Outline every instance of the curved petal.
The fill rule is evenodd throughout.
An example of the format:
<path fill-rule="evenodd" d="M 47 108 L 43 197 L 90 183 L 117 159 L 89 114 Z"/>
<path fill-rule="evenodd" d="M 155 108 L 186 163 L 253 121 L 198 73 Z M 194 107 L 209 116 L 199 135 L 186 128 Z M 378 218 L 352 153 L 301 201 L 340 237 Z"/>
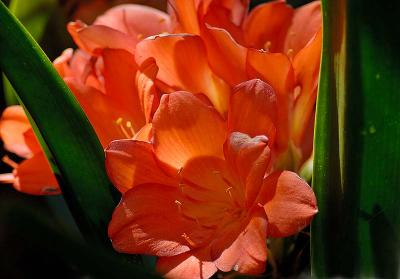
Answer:
<path fill-rule="evenodd" d="M 315 35 L 321 28 L 322 24 L 321 5 L 320 1 L 314 1 L 298 8 L 295 11 L 292 19 L 291 24 L 287 32 L 286 38 L 284 44 L 284 53 L 288 53 L 290 49 L 294 58 L 297 53 L 307 45 Z"/>
<path fill-rule="evenodd" d="M 244 38 L 246 46 L 258 49 L 265 49 L 271 52 L 282 52 L 284 44 L 283 45 L 287 30 L 289 28 L 294 11 L 291 7 L 286 4 L 285 1 L 280 0 L 260 5 L 253 9 L 245 20 L 243 27 L 244 31 Z"/>
<path fill-rule="evenodd" d="M 246 63 L 247 49 L 237 43 L 227 31 L 223 29 L 207 26 L 204 30 L 202 37 L 206 45 L 208 58 L 211 67 L 216 74 L 222 78 L 231 86 L 235 86 L 241 82 L 247 80 Z"/>
<path fill-rule="evenodd" d="M 300 89 L 300 93 L 295 102 L 293 111 L 292 134 L 292 140 L 299 147 L 306 136 L 305 133 L 311 122 L 314 122 L 313 114 L 315 107 L 318 85 L 318 81 L 320 65 L 322 37 L 322 30 L 320 30 L 311 42 L 297 54 L 294 60 L 293 66 L 295 70 L 296 82 Z"/>
<path fill-rule="evenodd" d="M 118 140 L 110 143 L 110 145 L 105 149 L 106 161 L 105 161 L 107 173 L 113 185 L 117 187 L 119 191 L 123 193 L 135 186 L 148 183 L 154 183 L 177 186 L 178 182 L 168 176 L 160 169 L 153 152 L 152 144 L 146 142 L 131 140 Z"/>
<path fill-rule="evenodd" d="M 137 131 L 144 125 L 146 121 L 138 94 L 135 82 L 135 74 L 137 69 L 133 55 L 124 50 L 110 49 L 105 49 L 102 54 L 104 65 L 104 71 L 103 71 L 106 95 L 116 103 L 124 113 L 124 115 L 128 115 L 134 130 Z"/>
<path fill-rule="evenodd" d="M 17 105 L 15 106 L 11 106 L 6 108 L 3 113 L 0 120 L 0 134 L 1 138 L 4 143 L 4 147 L 9 151 L 16 154 L 21 157 L 26 158 L 32 156 L 32 151 L 26 143 L 24 137 L 24 133 L 31 128 L 30 124 L 26 115 L 22 107 Z"/>
<path fill-rule="evenodd" d="M 162 274 L 164 278 L 185 279 L 189 278 L 198 279 L 202 279 L 209 278 L 217 271 L 217 267 L 215 265 L 211 260 L 209 253 L 209 247 L 193 251 L 190 251 L 176 256 L 170 257 L 162 257 L 158 259 L 156 268 L 158 272 Z"/>
<path fill-rule="evenodd" d="M 252 205 L 258 193 L 263 181 L 264 176 L 269 166 L 271 155 L 270 149 L 268 146 L 268 138 L 264 136 L 257 136 L 252 138 L 245 134 L 234 132 L 229 137 L 227 141 L 224 145 L 224 149 L 225 157 L 232 167 L 239 175 L 243 185 L 245 185 L 245 195 L 248 208 Z"/>
<path fill-rule="evenodd" d="M 146 37 L 170 31 L 170 20 L 167 14 L 157 9 L 142 5 L 130 4 L 123 4 L 110 9 L 105 13 L 97 18 L 93 25 L 104 25 L 129 35 L 139 40 Z"/>
<path fill-rule="evenodd" d="M 163 162 L 173 167 L 177 170 L 185 166 L 186 162 L 193 158 L 204 156 L 213 156 L 223 158 L 223 152 L 222 147 L 225 140 L 226 130 L 225 123 L 215 109 L 207 105 L 194 95 L 186 92 L 177 92 L 167 95 L 163 95 L 158 109 L 153 118 L 154 147 L 156 156 Z"/>
<path fill-rule="evenodd" d="M 208 242 L 212 231 L 208 231 L 200 226 L 193 220 L 184 217 L 181 213 L 181 206 L 185 206 L 179 203 L 180 197 L 180 191 L 178 187 L 171 187 L 163 185 L 151 184 L 143 184 L 129 190 L 124 194 L 120 203 L 115 210 L 108 228 L 108 233 L 114 247 L 118 252 L 137 254 L 148 254 L 160 256 L 173 256 L 187 252 Z"/>
<path fill-rule="evenodd" d="M 316 198 L 310 186 L 295 173 L 287 171 L 273 173 L 265 179 L 257 201 L 263 205 L 268 219 L 268 236 L 275 237 L 286 237 L 298 232 L 309 224 L 314 216 L 318 211 L 316 203 Z"/>
<path fill-rule="evenodd" d="M 278 131 L 277 134 L 277 145 L 279 150 L 283 150 L 287 147 L 289 136 L 289 109 L 291 106 L 291 95 L 294 89 L 294 71 L 290 61 L 286 55 L 278 53 L 274 54 L 253 50 L 249 50 L 247 59 L 249 75 L 253 77 L 259 78 L 265 81 L 273 87 L 276 93 L 278 106 L 276 127 Z"/>
<path fill-rule="evenodd" d="M 28 146 L 32 153 L 32 154 L 36 154 L 43 151 L 38 140 L 32 128 L 30 128 L 23 134 L 26 145 Z"/>
<path fill-rule="evenodd" d="M 266 248 L 267 226 L 267 219 L 264 212 L 262 210 L 258 210 L 242 225 L 233 225 L 226 227 L 224 233 L 220 234 L 220 237 L 214 240 L 211 244 L 212 257 L 215 258 L 214 262 L 219 269 L 226 272 L 233 270 L 246 274 L 259 274 L 264 272 L 267 257 Z"/>
<path fill-rule="evenodd" d="M 212 72 L 206 59 L 207 55 L 203 41 L 199 36 L 187 35 L 162 35 L 151 37 L 139 43 L 136 49 L 136 60 L 139 66 L 151 58 L 155 59 L 156 63 L 159 68 L 157 75 L 157 79 L 176 90 L 184 90 L 193 93 L 202 93 L 206 95 L 220 113 L 224 114 L 227 109 L 230 90 L 226 83 Z"/>
<path fill-rule="evenodd" d="M 89 26 L 79 21 L 71 22 L 66 26 L 71 36 L 80 49 L 84 50 L 94 55 L 99 55 L 102 49 L 106 48 L 119 49 L 123 49 L 133 54 L 134 54 L 136 45 L 138 41 L 138 39 L 123 33 L 123 32 L 117 30 L 103 25 L 93 25 Z"/>
<path fill-rule="evenodd" d="M 150 142 L 153 136 L 152 129 L 152 123 L 148 123 L 142 127 L 135 135 L 132 139 L 135 140 L 139 141 Z"/>
<path fill-rule="evenodd" d="M 14 188 L 21 192 L 33 195 L 51 195 L 60 194 L 61 192 L 56 179 L 52 171 L 49 163 L 43 152 L 35 154 L 32 158 L 25 160 L 15 169 L 13 173 L 15 177 Z"/>
<path fill-rule="evenodd" d="M 170 0 L 168 1 L 170 13 L 174 24 L 174 31 L 177 32 L 188 33 L 197 35 L 200 34 L 200 30 L 199 25 L 197 13 L 198 4 L 196 5 L 195 0 Z"/>
<path fill-rule="evenodd" d="M 228 128 L 230 132 L 237 131 L 253 137 L 260 135 L 266 135 L 272 144 L 274 140 L 276 129 L 274 123 L 276 122 L 277 106 L 276 94 L 272 87 L 260 80 L 256 79 L 244 82 L 235 87 L 233 94 L 231 98 L 231 102 L 228 114 Z"/>

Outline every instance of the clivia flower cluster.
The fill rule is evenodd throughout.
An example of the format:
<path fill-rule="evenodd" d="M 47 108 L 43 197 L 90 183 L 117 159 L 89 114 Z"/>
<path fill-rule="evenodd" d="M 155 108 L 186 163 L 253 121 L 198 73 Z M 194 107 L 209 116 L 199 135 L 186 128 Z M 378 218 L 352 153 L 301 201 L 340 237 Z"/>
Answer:
<path fill-rule="evenodd" d="M 263 4 L 250 11 L 246 0 L 170 0 L 169 14 L 147 7 L 136 5 L 117 6 L 96 19 L 90 27 L 79 21 L 69 23 L 68 29 L 79 49 L 67 49 L 53 64 L 74 94 L 87 115 L 105 149 L 107 173 L 122 196 L 109 224 L 109 235 L 115 250 L 126 253 L 158 255 L 157 270 L 167 278 L 209 278 L 218 270 L 227 271 L 234 270 L 247 274 L 259 274 L 265 270 L 267 237 L 285 237 L 296 233 L 309 224 L 317 209 L 315 197 L 309 185 L 294 172 L 311 156 L 315 105 L 321 46 L 321 24 L 320 3 L 316 1 L 295 10 L 282 1 Z M 15 167 L 13 174 L 2 178 L 13 182 L 16 189 L 31 194 L 54 194 L 60 192 L 55 178 L 21 108 L 11 106 L 3 114 L 0 126 L 0 132 L 6 148 L 27 159 Z"/>

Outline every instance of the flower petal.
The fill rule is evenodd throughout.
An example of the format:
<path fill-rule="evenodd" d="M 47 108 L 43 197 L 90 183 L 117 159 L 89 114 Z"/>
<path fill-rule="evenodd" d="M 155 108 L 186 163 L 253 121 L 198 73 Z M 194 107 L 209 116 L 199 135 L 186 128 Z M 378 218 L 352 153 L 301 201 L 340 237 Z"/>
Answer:
<path fill-rule="evenodd" d="M 142 5 L 128 4 L 123 4 L 110 9 L 105 13 L 97 18 L 93 25 L 104 25 L 129 35 L 139 40 L 146 37 L 169 31 L 170 27 L 170 20 L 167 14 L 157 9 Z"/>
<path fill-rule="evenodd" d="M 158 109 L 153 118 L 154 147 L 156 156 L 163 162 L 170 165 L 177 170 L 185 166 L 186 162 L 193 158 L 203 156 L 213 156 L 223 158 L 223 152 L 222 147 L 225 140 L 226 130 L 225 123 L 215 109 L 207 105 L 194 95 L 186 92 L 177 92 L 167 95 L 163 95 Z"/>
<path fill-rule="evenodd" d="M 249 50 L 247 59 L 249 75 L 265 81 L 273 87 L 277 96 L 277 101 L 279 109 L 277 112 L 277 120 L 276 127 L 278 131 L 277 134 L 277 145 L 279 150 L 285 150 L 288 144 L 289 132 L 289 108 L 291 105 L 291 95 L 294 89 L 294 71 L 290 61 L 286 55 L 278 53 L 274 54 L 253 50 Z"/>
<path fill-rule="evenodd" d="M 284 53 L 286 53 L 291 49 L 294 58 L 300 50 L 304 48 L 321 28 L 322 24 L 321 5 L 320 1 L 314 1 L 296 9 L 293 15 L 289 29 L 288 29 L 286 38 L 284 44 Z"/>
<path fill-rule="evenodd" d="M 33 157 L 23 161 L 13 172 L 15 177 L 14 188 L 21 192 L 33 195 L 53 195 L 61 193 L 58 183 L 52 171 L 49 163 L 43 152 L 41 152 L 34 155 Z"/>
<path fill-rule="evenodd" d="M 108 233 L 114 247 L 117 251 L 125 253 L 142 254 L 148 254 L 160 256 L 174 256 L 191 250 L 209 241 L 211 231 L 199 227 L 196 222 L 183 216 L 180 209 L 182 205 L 179 204 L 180 196 L 180 191 L 178 187 L 171 187 L 163 185 L 153 184 L 144 184 L 133 188 L 124 194 L 120 203 L 115 210 L 108 228 Z"/>
<path fill-rule="evenodd" d="M 241 82 L 247 80 L 246 63 L 247 49 L 237 43 L 227 31 L 223 29 L 207 26 L 202 35 L 207 48 L 208 59 L 211 67 L 216 74 L 222 78 L 231 86 L 235 86 Z"/>
<path fill-rule="evenodd" d="M 276 104 L 277 102 L 275 93 L 272 87 L 260 80 L 256 79 L 244 82 L 235 87 L 233 94 L 231 98 L 231 103 L 228 114 L 228 128 L 230 132 L 237 131 L 253 137 L 266 134 L 272 145 L 275 137 L 275 131 L 276 129 L 274 123 L 276 120 L 277 109 Z"/>
<path fill-rule="evenodd" d="M 133 55 L 123 50 L 109 49 L 105 49 L 102 54 L 104 65 L 104 71 L 103 71 L 106 93 L 108 97 L 118 104 L 120 110 L 124 112 L 123 115 L 129 115 L 128 119 L 130 120 L 134 130 L 137 131 L 146 123 L 145 118 L 135 84 L 135 74 L 137 69 Z"/>
<path fill-rule="evenodd" d="M 157 75 L 158 80 L 176 90 L 184 90 L 193 93 L 202 93 L 206 95 L 220 113 L 224 114 L 227 109 L 230 90 L 226 83 L 212 72 L 206 59 L 207 55 L 203 41 L 199 36 L 187 35 L 181 35 L 162 35 L 151 37 L 139 43 L 136 49 L 136 60 L 139 66 L 151 58 L 155 59 L 156 63 L 159 68 Z"/>
<path fill-rule="evenodd" d="M 138 41 L 137 39 L 122 32 L 106 26 L 102 25 L 93 25 L 89 26 L 79 21 L 74 22 L 70 22 L 67 26 L 67 28 L 74 41 L 78 46 L 79 48 L 88 52 L 95 55 L 99 55 L 99 50 L 106 48 L 119 49 L 123 49 L 133 54 L 134 54 L 136 45 Z"/>
<path fill-rule="evenodd" d="M 199 24 L 198 20 L 197 11 L 198 5 L 196 5 L 195 1 L 191 0 L 168 0 L 169 8 L 170 12 L 174 26 L 175 32 L 188 33 L 197 35 L 200 34 Z"/>
<path fill-rule="evenodd" d="M 161 273 L 165 278 L 184 279 L 190 278 L 197 279 L 205 279 L 209 278 L 217 271 L 217 267 L 215 265 L 211 260 L 209 253 L 209 247 L 193 251 L 190 251 L 176 256 L 170 257 L 162 257 L 158 259 L 157 264 L 157 271 Z"/>
<path fill-rule="evenodd" d="M 238 132 L 233 132 L 229 137 L 227 141 L 224 145 L 224 149 L 225 157 L 232 167 L 239 175 L 243 185 L 245 185 L 245 191 L 246 203 L 249 209 L 256 198 L 263 181 L 264 176 L 268 168 L 271 156 L 270 148 L 268 146 L 268 138 L 264 136 L 257 136 L 252 138 L 245 134 Z"/>
<path fill-rule="evenodd" d="M 177 186 L 178 182 L 163 173 L 158 164 L 154 155 L 152 145 L 146 142 L 131 140 L 118 140 L 110 143 L 110 145 L 105 149 L 106 159 L 106 167 L 108 175 L 113 184 L 117 187 L 119 191 L 123 193 L 135 186 L 148 183 L 156 183 Z"/>
<path fill-rule="evenodd" d="M 314 120 L 313 116 L 314 114 L 316 99 L 317 94 L 321 52 L 322 36 L 322 30 L 320 30 L 311 42 L 296 55 L 293 66 L 294 66 L 297 85 L 300 86 L 300 93 L 295 102 L 293 112 L 292 132 L 293 142 L 299 147 L 306 136 L 305 132 Z"/>
<path fill-rule="evenodd" d="M 17 105 L 15 106 L 11 106 L 6 108 L 3 113 L 0 120 L 0 134 L 1 138 L 4 143 L 4 147 L 9 151 L 16 154 L 21 157 L 26 158 L 32 156 L 32 150 L 30 150 L 24 139 L 24 133 L 31 128 L 30 124 L 26 115 L 22 107 Z"/>
<path fill-rule="evenodd" d="M 225 233 L 220 234 L 221 236 L 213 241 L 211 245 L 212 257 L 215 258 L 214 262 L 219 269 L 226 272 L 233 270 L 246 274 L 259 274 L 264 272 L 267 257 L 266 248 L 267 226 L 267 220 L 265 214 L 262 210 L 257 210 L 246 222 L 244 226 L 242 225 L 237 226 L 233 225 L 225 228 Z"/>
<path fill-rule="evenodd" d="M 272 1 L 274 2 L 259 5 L 250 12 L 244 23 L 244 34 L 246 46 L 258 49 L 265 49 L 271 52 L 281 52 L 283 49 L 283 44 L 286 34 L 287 29 L 289 28 L 294 11 L 283 1 Z"/>
<path fill-rule="evenodd" d="M 258 202 L 263 205 L 268 219 L 268 236 L 275 237 L 286 237 L 296 233 L 308 225 L 313 217 L 317 212 L 316 198 L 310 186 L 296 174 L 288 171 L 274 173 L 265 178 L 263 185 L 258 198 Z"/>

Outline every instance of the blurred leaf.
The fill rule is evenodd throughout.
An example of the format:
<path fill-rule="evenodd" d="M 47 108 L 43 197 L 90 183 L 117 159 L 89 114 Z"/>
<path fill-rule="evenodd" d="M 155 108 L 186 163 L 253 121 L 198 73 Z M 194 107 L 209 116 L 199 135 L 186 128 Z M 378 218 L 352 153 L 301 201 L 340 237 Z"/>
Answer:
<path fill-rule="evenodd" d="M 54 69 L 51 63 L 35 41 L 4 5 L 0 2 L 0 61 L 0 65 L 16 90 L 20 99 L 34 120 L 33 127 L 37 126 L 46 146 L 54 158 L 54 162 L 60 172 L 61 179 L 59 179 L 63 193 L 82 233 L 92 244 L 112 249 L 107 235 L 107 226 L 115 205 L 112 195 L 113 189 L 107 177 L 104 166 L 104 156 L 103 149 L 91 125 L 73 95 Z"/>
<path fill-rule="evenodd" d="M 11 0 L 9 7 L 10 11 L 17 17 L 36 41 L 40 41 L 50 16 L 57 4 L 57 0 L 37 0 L 33 1 L 19 0 Z M 3 81 L 5 100 L 8 105 L 18 104 L 15 91 L 10 83 L 7 78 L 3 74 Z"/>
<path fill-rule="evenodd" d="M 347 0 L 323 0 L 324 40 L 320 84 L 317 106 L 314 159 L 313 186 L 318 198 L 319 212 L 312 225 L 312 274 L 320 279 L 334 276 L 345 277 L 398 278 L 400 242 L 400 218 L 398 202 L 400 195 L 400 93 L 400 63 L 399 48 L 400 26 L 398 19 L 400 8 L 400 1 Z"/>
<path fill-rule="evenodd" d="M 4 225 L 1 236 L 16 239 L 23 244 L 32 246 L 41 251 L 42 257 L 46 255 L 55 257 L 53 264 L 65 265 L 69 264 L 74 271 L 80 275 L 78 278 L 162 278 L 154 274 L 137 265 L 119 261 L 114 257 L 109 254 L 83 243 L 71 236 L 67 229 L 44 214 L 42 210 L 37 210 L 22 203 L 5 203 L 3 202 L 0 207 L 0 219 Z M 41 263 L 39 268 L 33 269 L 43 278 L 48 276 L 64 278 L 58 269 L 40 271 L 40 269 L 46 268 L 46 263 Z M 22 262 L 14 268 L 24 269 L 28 269 L 30 263 L 26 262 Z M 29 261 L 38 262 L 39 259 L 29 259 Z M 30 278 L 36 274 L 29 274 Z M 2 275 L 6 276 L 3 271 Z"/>

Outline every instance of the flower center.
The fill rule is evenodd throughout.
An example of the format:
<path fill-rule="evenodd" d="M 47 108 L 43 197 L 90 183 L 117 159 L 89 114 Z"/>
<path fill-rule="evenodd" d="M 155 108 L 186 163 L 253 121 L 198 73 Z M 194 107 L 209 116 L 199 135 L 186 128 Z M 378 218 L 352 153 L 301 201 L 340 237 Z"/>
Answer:
<path fill-rule="evenodd" d="M 125 137 L 129 139 L 129 138 L 133 138 L 135 134 L 136 134 L 131 122 L 132 121 L 123 121 L 125 120 L 121 117 L 119 117 L 115 122 L 115 123 Z"/>

